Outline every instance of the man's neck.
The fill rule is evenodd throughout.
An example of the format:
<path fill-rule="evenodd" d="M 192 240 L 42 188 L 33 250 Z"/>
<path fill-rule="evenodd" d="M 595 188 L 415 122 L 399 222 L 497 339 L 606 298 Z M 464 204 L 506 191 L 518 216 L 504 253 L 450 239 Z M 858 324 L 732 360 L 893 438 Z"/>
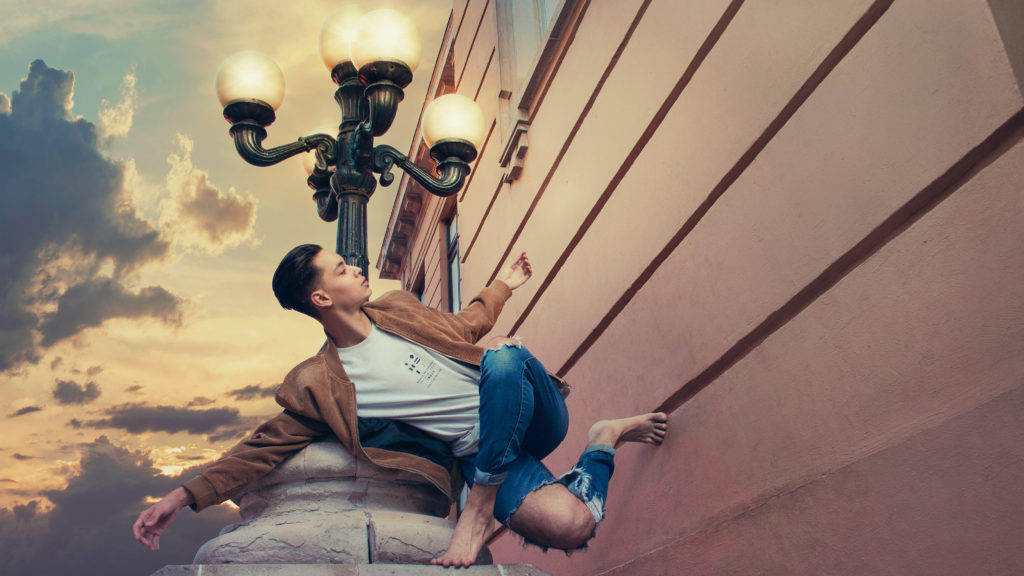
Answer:
<path fill-rule="evenodd" d="M 360 308 L 353 311 L 340 311 L 330 310 L 321 321 L 325 331 L 331 338 L 336 346 L 340 348 L 345 348 L 353 346 L 363 341 L 370 335 L 372 328 L 372 323 Z"/>

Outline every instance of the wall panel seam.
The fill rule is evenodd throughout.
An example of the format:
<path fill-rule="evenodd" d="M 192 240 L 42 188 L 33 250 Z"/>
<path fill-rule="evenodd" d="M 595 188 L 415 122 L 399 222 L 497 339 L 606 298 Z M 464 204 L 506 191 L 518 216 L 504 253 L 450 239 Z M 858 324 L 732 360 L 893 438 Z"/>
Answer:
<path fill-rule="evenodd" d="M 486 221 L 491 210 L 504 184 L 504 179 L 499 177 L 496 187 L 489 203 L 484 213 L 464 254 L 463 255 L 461 262 L 465 263 L 479 235 L 485 221 Z"/>
<path fill-rule="evenodd" d="M 528 222 L 568 150 L 611 74 L 650 4 L 652 0 L 645 0 L 644 4 L 640 7 L 631 24 L 608 64 L 599 81 L 558 153 L 515 232 L 502 255 L 497 261 L 496 267 L 488 279 L 487 285 L 493 281 Z"/>
<path fill-rule="evenodd" d="M 743 0 L 734 0 L 729 5 L 694 56 L 690 63 L 644 131 L 632 148 L 559 257 L 546 275 L 540 286 L 511 328 L 508 334 L 514 334 L 525 321 L 545 293 L 611 197 L 653 136 L 707 56 L 721 37 L 742 5 Z"/>
<path fill-rule="evenodd" d="M 492 122 L 482 147 L 478 154 L 476 161 L 474 163 L 467 181 L 459 198 L 459 202 L 462 202 L 471 187 L 472 183 L 477 172 L 477 169 L 485 153 L 494 131 L 497 120 L 492 118 Z"/>
<path fill-rule="evenodd" d="M 467 52 L 465 62 L 460 73 L 459 78 L 456 84 L 455 90 L 457 93 L 466 70 L 468 67 L 469 60 L 471 56 L 481 27 L 486 16 L 490 4 L 490 0 L 487 0 L 481 14 L 481 16 Z"/>
<path fill-rule="evenodd" d="M 559 376 L 567 373 L 572 367 L 600 337 L 618 315 L 703 218 L 720 197 L 726 192 L 838 64 L 882 17 L 895 0 L 876 0 L 816 68 L 767 127 L 712 190 L 707 197 L 613 306 L 558 371 Z M 534 302 L 541 296 L 539 291 L 514 326 L 513 331 L 518 327 L 533 308 Z"/>

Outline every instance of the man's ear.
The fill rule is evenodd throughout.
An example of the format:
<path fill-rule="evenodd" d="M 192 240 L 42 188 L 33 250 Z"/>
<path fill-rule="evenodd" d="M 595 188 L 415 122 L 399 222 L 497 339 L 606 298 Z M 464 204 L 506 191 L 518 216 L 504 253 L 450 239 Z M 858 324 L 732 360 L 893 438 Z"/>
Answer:
<path fill-rule="evenodd" d="M 331 306 L 332 302 L 329 295 L 321 289 L 317 289 L 310 294 L 310 300 L 316 308 L 326 308 Z"/>

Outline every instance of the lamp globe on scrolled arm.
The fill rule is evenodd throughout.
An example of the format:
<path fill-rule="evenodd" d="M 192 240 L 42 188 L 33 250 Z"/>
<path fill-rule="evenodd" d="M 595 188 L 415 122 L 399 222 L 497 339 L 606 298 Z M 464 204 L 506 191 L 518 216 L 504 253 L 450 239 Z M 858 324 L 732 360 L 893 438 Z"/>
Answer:
<path fill-rule="evenodd" d="M 459 141 L 472 144 L 478 152 L 481 148 L 487 133 L 483 114 L 479 106 L 471 99 L 462 95 L 453 93 L 442 96 L 434 100 L 427 108 L 424 114 L 423 127 L 423 137 L 429 147 L 446 142 Z"/>
<path fill-rule="evenodd" d="M 222 106 L 241 101 L 256 101 L 266 104 L 276 111 L 283 101 L 285 84 L 284 76 L 279 66 L 269 56 L 257 51 L 248 50 L 235 53 L 224 60 L 217 72 L 216 79 L 216 91 Z"/>

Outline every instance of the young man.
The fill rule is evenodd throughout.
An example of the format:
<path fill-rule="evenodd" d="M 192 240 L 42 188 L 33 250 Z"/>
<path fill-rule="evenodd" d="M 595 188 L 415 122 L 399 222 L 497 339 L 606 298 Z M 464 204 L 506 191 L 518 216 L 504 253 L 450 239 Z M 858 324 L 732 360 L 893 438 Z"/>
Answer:
<path fill-rule="evenodd" d="M 302 245 L 286 254 L 273 278 L 274 293 L 284 308 L 297 310 L 321 322 L 328 339 L 318 354 L 292 369 L 275 397 L 285 411 L 264 424 L 222 458 L 140 514 L 132 529 L 137 540 L 151 549 L 158 549 L 160 534 L 186 504 L 197 511 L 235 497 L 287 457 L 320 437 L 333 433 L 351 453 L 376 464 L 417 472 L 452 499 L 453 493 L 448 467 L 454 455 L 471 490 L 447 552 L 433 563 L 459 567 L 472 565 L 482 548 L 495 518 L 528 540 L 542 546 L 570 550 L 585 545 L 602 519 L 615 448 L 625 442 L 662 443 L 667 427 L 665 414 L 657 413 L 599 422 L 590 429 L 588 446 L 571 472 L 557 479 L 539 462 L 559 445 L 567 432 L 568 416 L 561 392 L 566 384 L 548 372 L 516 339 L 496 338 L 485 348 L 475 344 L 492 328 L 507 298 L 533 274 L 524 252 L 458 314 L 446 314 L 423 305 L 410 293 L 395 290 L 370 303 L 371 290 L 359 267 L 348 266 L 342 257 L 313 245 Z"/>

